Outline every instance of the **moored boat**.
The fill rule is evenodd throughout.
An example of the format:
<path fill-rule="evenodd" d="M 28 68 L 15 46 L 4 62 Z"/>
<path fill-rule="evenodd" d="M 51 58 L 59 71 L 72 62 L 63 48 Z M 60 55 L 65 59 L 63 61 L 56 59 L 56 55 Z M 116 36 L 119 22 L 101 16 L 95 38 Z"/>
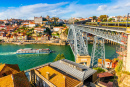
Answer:
<path fill-rule="evenodd" d="M 49 48 L 43 49 L 36 49 L 28 48 L 24 48 L 26 49 L 21 49 L 17 50 L 16 54 L 47 54 L 51 53 L 51 50 Z"/>

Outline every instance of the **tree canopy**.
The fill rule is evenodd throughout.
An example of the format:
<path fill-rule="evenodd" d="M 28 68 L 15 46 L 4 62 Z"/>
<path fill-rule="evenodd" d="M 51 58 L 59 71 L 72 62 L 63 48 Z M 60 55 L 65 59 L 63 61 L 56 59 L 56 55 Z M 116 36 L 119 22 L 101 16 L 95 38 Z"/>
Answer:
<path fill-rule="evenodd" d="M 100 20 L 105 22 L 106 21 L 107 21 L 108 16 L 106 15 L 100 15 Z"/>
<path fill-rule="evenodd" d="M 56 58 L 55 57 L 54 62 L 62 59 L 66 59 L 65 58 L 64 54 L 58 54 Z"/>
<path fill-rule="evenodd" d="M 92 20 L 97 20 L 97 17 L 95 16 L 91 17 L 94 19 Z"/>
<path fill-rule="evenodd" d="M 105 70 L 99 67 L 95 68 L 92 69 L 97 70 L 97 73 L 101 73 L 105 72 Z"/>
<path fill-rule="evenodd" d="M 47 29 L 43 32 L 49 35 L 51 35 L 51 30 L 49 28 L 45 28 Z"/>

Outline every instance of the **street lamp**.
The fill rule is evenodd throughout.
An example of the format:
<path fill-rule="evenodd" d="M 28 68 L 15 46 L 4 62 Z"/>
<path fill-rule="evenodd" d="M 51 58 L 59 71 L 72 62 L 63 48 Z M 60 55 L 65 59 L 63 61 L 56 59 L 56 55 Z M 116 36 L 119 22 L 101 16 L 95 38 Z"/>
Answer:
<path fill-rule="evenodd" d="M 130 13 L 128 13 L 127 18 L 126 29 L 127 29 L 128 22 L 128 18 Z"/>

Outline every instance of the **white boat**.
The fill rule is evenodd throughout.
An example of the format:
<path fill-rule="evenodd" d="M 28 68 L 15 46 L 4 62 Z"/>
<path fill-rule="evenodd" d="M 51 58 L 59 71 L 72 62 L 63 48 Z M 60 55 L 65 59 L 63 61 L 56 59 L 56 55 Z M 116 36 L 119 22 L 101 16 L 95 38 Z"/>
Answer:
<path fill-rule="evenodd" d="M 17 50 L 16 54 L 47 54 L 51 53 L 51 50 L 49 48 L 43 49 L 36 49 L 28 48 L 24 48 L 26 49 L 21 49 Z"/>

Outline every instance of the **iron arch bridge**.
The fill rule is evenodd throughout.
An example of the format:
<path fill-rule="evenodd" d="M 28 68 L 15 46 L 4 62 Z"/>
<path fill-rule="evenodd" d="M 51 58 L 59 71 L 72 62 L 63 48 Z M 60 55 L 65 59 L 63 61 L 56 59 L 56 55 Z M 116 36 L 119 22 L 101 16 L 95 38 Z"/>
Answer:
<path fill-rule="evenodd" d="M 75 61 L 77 57 L 77 55 L 84 56 L 89 55 L 88 48 L 88 39 L 87 37 L 88 33 L 91 34 L 95 35 L 94 36 L 92 51 L 91 56 L 91 64 L 90 66 L 92 67 L 97 66 L 98 60 L 98 58 L 101 58 L 102 59 L 102 67 L 105 67 L 105 63 L 104 65 L 103 61 L 105 61 L 105 52 L 104 39 L 107 40 L 112 41 L 116 43 L 118 43 L 124 46 L 127 46 L 127 38 L 124 38 L 124 36 L 127 37 L 126 29 L 113 28 L 99 27 L 88 26 L 82 25 L 77 25 L 71 24 L 73 25 L 66 25 L 69 26 L 68 36 L 67 40 L 69 43 L 75 57 Z"/>

